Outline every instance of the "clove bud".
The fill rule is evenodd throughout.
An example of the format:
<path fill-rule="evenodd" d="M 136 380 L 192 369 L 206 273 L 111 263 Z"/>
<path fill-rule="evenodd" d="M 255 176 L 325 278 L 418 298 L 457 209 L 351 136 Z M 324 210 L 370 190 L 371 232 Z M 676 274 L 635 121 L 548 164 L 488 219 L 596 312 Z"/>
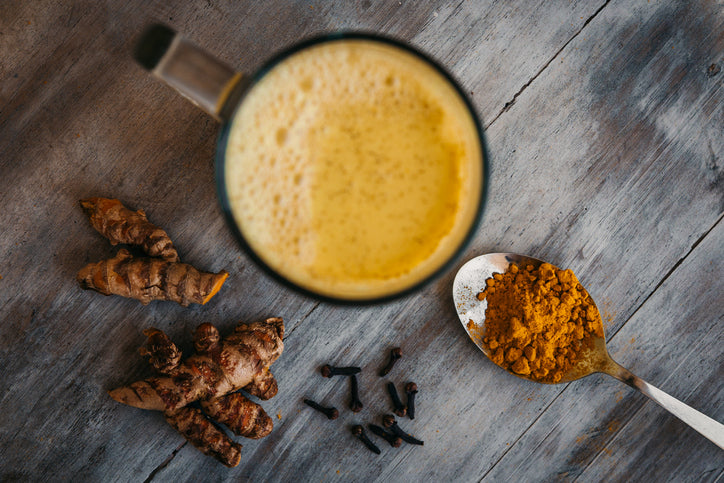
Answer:
<path fill-rule="evenodd" d="M 349 407 L 354 413 L 361 411 L 363 407 L 363 403 L 361 402 L 359 398 L 357 377 L 354 375 L 350 375 L 351 395 L 351 399 Z"/>
<path fill-rule="evenodd" d="M 410 419 L 414 421 L 415 415 L 415 396 L 418 391 L 417 385 L 413 382 L 408 382 L 405 387 L 405 389 L 407 396 L 407 413 Z"/>
<path fill-rule="evenodd" d="M 379 426 L 373 424 L 369 424 L 369 428 L 373 433 L 389 442 L 391 446 L 396 448 L 401 446 L 402 440 L 401 438 L 387 431 L 383 428 Z"/>
<path fill-rule="evenodd" d="M 361 367 L 337 367 L 331 366 L 327 364 L 327 365 L 322 366 L 321 371 L 322 376 L 326 378 L 330 378 L 337 375 L 352 375 L 357 374 L 361 372 Z"/>
<path fill-rule="evenodd" d="M 394 416 L 388 414 L 388 415 L 383 416 L 383 426 L 390 429 L 392 433 L 399 437 L 406 442 L 417 445 L 424 445 L 424 442 L 410 435 L 404 431 L 398 426 Z"/>
<path fill-rule="evenodd" d="M 392 369 L 397 360 L 401 358 L 402 352 L 400 347 L 396 347 L 391 350 L 390 359 L 386 366 L 380 371 L 379 376 L 382 377 L 386 376 Z"/>
<path fill-rule="evenodd" d="M 395 408 L 393 412 L 400 417 L 404 417 L 406 414 L 406 407 L 401 401 L 398 394 L 394 383 L 390 382 L 387 384 L 387 388 L 393 403 L 394 407 Z"/>
<path fill-rule="evenodd" d="M 340 415 L 337 409 L 333 407 L 325 407 L 309 399 L 304 399 L 303 402 L 314 409 L 326 415 L 328 419 L 333 420 L 335 419 Z"/>
<path fill-rule="evenodd" d="M 364 428 L 360 425 L 356 425 L 351 428 L 352 434 L 362 441 L 370 450 L 377 454 L 381 454 L 381 450 L 370 440 L 364 431 Z"/>

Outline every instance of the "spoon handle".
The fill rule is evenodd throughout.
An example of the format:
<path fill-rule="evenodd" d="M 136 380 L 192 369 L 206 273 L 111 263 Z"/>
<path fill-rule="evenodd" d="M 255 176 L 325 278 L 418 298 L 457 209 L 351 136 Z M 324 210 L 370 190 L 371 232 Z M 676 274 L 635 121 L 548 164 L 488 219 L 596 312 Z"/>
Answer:
<path fill-rule="evenodd" d="M 646 395 L 655 402 L 711 441 L 724 450 L 724 425 L 696 410 L 645 381 L 614 361 L 610 358 L 603 371 Z"/>

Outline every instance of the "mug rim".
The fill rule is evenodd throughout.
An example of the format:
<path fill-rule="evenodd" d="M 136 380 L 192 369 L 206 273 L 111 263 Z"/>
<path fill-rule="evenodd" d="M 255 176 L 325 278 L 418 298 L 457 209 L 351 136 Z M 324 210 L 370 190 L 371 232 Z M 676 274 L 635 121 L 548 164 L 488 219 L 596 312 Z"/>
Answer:
<path fill-rule="evenodd" d="M 319 301 L 342 305 L 358 306 L 378 304 L 402 298 L 421 289 L 450 270 L 471 242 L 481 223 L 488 196 L 489 158 L 488 150 L 481 119 L 471 101 L 460 84 L 447 69 L 427 54 L 404 41 L 383 34 L 360 31 L 341 31 L 333 33 L 312 36 L 283 49 L 268 60 L 251 75 L 242 79 L 241 93 L 237 96 L 230 116 L 222 122 L 216 145 L 215 164 L 215 179 L 218 200 L 226 222 L 240 246 L 259 268 L 284 286 L 296 292 Z M 482 171 L 479 202 L 473 220 L 466 234 L 452 255 L 435 270 L 411 286 L 392 293 L 368 298 L 352 299 L 321 294 L 292 282 L 268 265 L 250 246 L 233 216 L 226 187 L 225 166 L 226 152 L 232 121 L 239 106 L 243 103 L 247 93 L 273 68 L 287 58 L 307 48 L 323 43 L 341 40 L 370 40 L 388 44 L 410 53 L 424 61 L 440 74 L 455 90 L 461 98 L 472 118 L 477 132 L 482 160 Z"/>

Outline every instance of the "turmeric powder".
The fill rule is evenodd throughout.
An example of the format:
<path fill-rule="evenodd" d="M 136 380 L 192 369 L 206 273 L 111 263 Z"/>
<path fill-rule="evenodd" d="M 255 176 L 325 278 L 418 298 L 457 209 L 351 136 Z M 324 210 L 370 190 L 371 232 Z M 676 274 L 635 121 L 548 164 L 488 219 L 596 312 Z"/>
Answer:
<path fill-rule="evenodd" d="M 536 269 L 532 264 L 522 268 L 512 263 L 504 274 L 497 273 L 485 281 L 486 287 L 477 297 L 488 302 L 482 342 L 493 362 L 505 369 L 540 382 L 557 383 L 581 358 L 583 349 L 591 346 L 593 336 L 603 337 L 600 315 L 589 295 L 571 270 L 561 270 L 548 263 L 543 263 Z"/>

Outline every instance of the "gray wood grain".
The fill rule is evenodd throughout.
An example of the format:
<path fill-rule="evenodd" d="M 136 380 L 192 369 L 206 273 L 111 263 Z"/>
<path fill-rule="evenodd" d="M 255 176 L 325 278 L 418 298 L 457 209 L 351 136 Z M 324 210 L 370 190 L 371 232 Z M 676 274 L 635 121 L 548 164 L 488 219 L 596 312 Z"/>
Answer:
<path fill-rule="evenodd" d="M 149 20 L 163 20 L 246 73 L 277 51 L 310 34 L 347 28 L 378 31 L 406 39 L 444 62 L 471 95 L 486 125 L 492 160 L 490 197 L 483 223 L 464 258 L 499 249 L 528 253 L 574 269 L 602 310 L 615 357 L 643 377 L 721 421 L 722 253 L 722 76 L 708 66 L 724 64 L 724 14 L 715 1 L 688 2 L 426 2 L 53 2 L 5 2 L 0 17 L 0 274 L 0 366 L 0 480 L 52 479 L 193 481 L 204 480 L 328 480 L 633 479 L 718 479 L 724 470 L 721 453 L 703 438 L 617 382 L 594 377 L 568 386 L 542 386 L 513 378 L 494 366 L 466 339 L 449 297 L 453 271 L 413 296 L 380 306 L 338 307 L 299 296 L 269 279 L 241 252 L 220 217 L 212 179 L 216 126 L 211 119 L 143 72 L 128 56 L 135 37 Z M 244 440 L 241 466 L 231 470 L 200 454 L 166 424 L 160 414 L 120 406 L 104 392 L 152 373 L 137 353 L 149 325 L 163 329 L 188 352 L 191 332 L 201 322 L 214 322 L 224 333 L 237 321 L 282 315 L 287 323 L 286 352 L 272 368 L 280 383 L 280 395 L 263 404 L 276 423 L 272 435 L 260 441 Z M 206 270 L 228 269 L 232 275 L 222 292 L 206 306 L 186 309 L 161 302 L 142 307 L 137 302 L 80 291 L 73 278 L 80 267 L 116 251 L 88 225 L 76 201 L 91 195 L 113 196 L 146 213 L 169 232 L 184 260 Z M 388 380 L 418 382 L 418 418 L 399 423 L 426 442 L 424 447 L 383 448 L 381 457 L 370 453 L 348 433 L 351 423 L 376 421 L 391 405 L 377 371 L 394 344 L 406 352 Z M 364 411 L 356 416 L 347 410 L 348 381 L 323 379 L 315 373 L 324 362 L 361 364 Z M 340 420 L 329 421 L 300 404 L 305 395 L 341 408 Z"/>

